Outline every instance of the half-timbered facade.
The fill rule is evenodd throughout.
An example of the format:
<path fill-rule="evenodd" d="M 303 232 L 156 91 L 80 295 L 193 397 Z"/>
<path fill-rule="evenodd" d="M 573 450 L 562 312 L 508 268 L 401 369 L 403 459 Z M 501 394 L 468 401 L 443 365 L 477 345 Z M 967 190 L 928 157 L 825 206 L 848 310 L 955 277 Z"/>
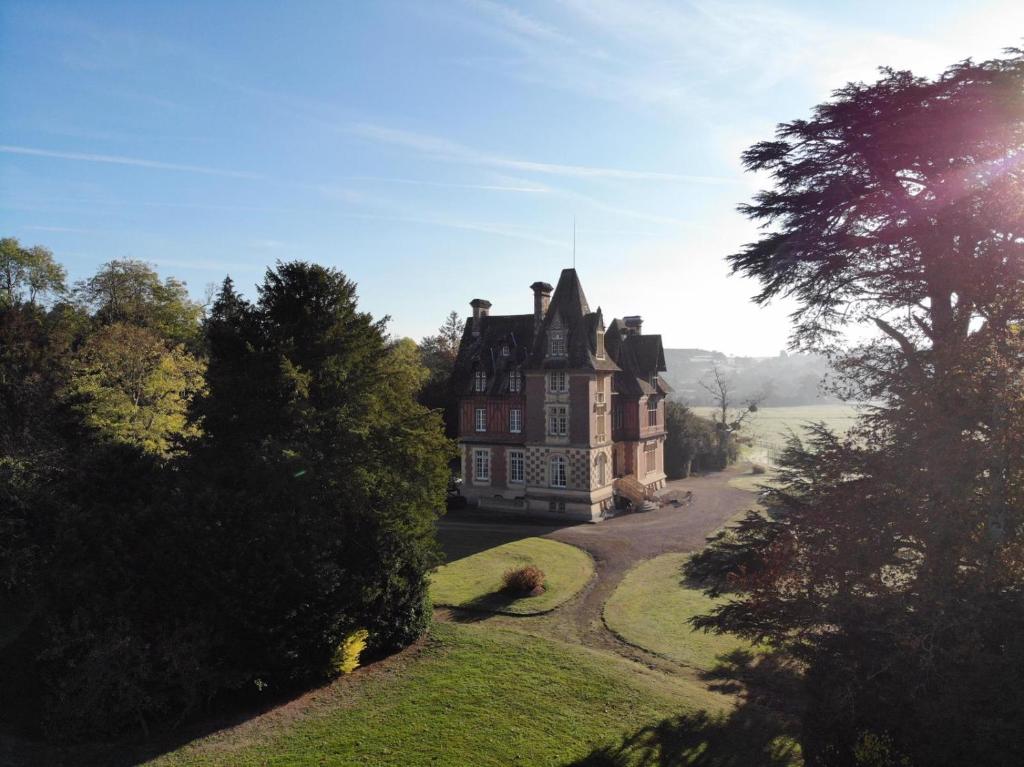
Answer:
<path fill-rule="evenodd" d="M 474 298 L 460 347 L 453 382 L 460 392 L 459 431 L 464 496 L 481 508 L 548 514 L 597 521 L 615 505 L 616 478 L 653 491 L 665 482 L 663 454 L 665 418 L 664 399 L 670 388 L 658 374 L 666 369 L 662 343 L 659 335 L 643 335 L 640 317 L 628 317 L 605 324 L 600 308 L 591 312 L 575 269 L 564 269 L 555 288 L 544 282 L 533 283 L 533 313 L 517 315 L 491 315 L 489 301 Z"/>

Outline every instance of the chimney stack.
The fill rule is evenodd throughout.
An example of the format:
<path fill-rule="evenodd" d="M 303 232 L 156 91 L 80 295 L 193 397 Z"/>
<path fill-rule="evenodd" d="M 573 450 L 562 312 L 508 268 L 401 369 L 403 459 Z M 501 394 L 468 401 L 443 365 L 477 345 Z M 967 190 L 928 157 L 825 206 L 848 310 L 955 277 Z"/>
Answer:
<path fill-rule="evenodd" d="M 541 281 L 534 283 L 530 286 L 534 294 L 534 311 L 535 329 L 539 328 L 547 312 L 551 296 L 553 289 L 551 285 Z"/>
<path fill-rule="evenodd" d="M 623 318 L 623 322 L 626 328 L 626 335 L 641 335 L 643 321 L 641 316 L 628 316 Z"/>
<path fill-rule="evenodd" d="M 473 310 L 472 319 L 472 333 L 474 337 L 479 336 L 481 330 L 482 318 L 487 316 L 492 303 L 484 299 L 477 298 L 471 301 L 470 304 Z"/>

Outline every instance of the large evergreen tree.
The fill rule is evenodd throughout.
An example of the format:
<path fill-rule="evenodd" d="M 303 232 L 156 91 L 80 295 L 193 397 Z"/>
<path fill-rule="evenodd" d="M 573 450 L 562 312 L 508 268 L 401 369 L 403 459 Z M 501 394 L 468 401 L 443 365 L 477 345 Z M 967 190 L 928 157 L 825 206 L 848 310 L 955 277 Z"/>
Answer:
<path fill-rule="evenodd" d="M 804 749 L 809 764 L 1020 764 L 1024 759 L 1024 473 L 1022 404 L 1024 295 L 1024 53 L 1012 51 L 1002 60 L 957 63 L 934 81 L 887 69 L 876 84 L 848 84 L 806 119 L 782 124 L 775 140 L 756 144 L 743 155 L 748 168 L 770 174 L 776 183 L 743 209 L 767 227 L 764 236 L 730 259 L 735 270 L 762 282 L 761 303 L 783 294 L 797 299 L 795 346 L 838 354 L 848 396 L 882 403 L 844 440 L 819 430 L 808 445 L 790 444 L 781 488 L 770 494 L 768 517 L 751 515 L 692 561 L 689 574 L 709 579 L 713 592 L 732 592 L 733 598 L 697 625 L 770 640 L 806 662 L 809 699 L 804 725 Z M 856 319 L 877 328 L 878 337 L 840 355 L 842 329 Z"/>
<path fill-rule="evenodd" d="M 430 614 L 425 600 L 427 571 L 438 561 L 432 525 L 443 504 L 450 447 L 443 435 L 439 418 L 414 402 L 422 376 L 400 346 L 388 346 L 382 323 L 357 310 L 354 284 L 336 271 L 303 263 L 288 263 L 268 271 L 255 306 L 245 302 L 226 281 L 206 325 L 210 351 L 208 395 L 198 408 L 206 433 L 192 460 L 198 520 L 205 532 L 197 538 L 198 558 L 215 564 L 196 573 L 197 588 L 216 594 L 217 620 L 233 635 L 243 663 L 275 681 L 321 674 L 343 635 L 357 628 L 369 629 L 372 648 L 389 651 L 419 636 Z"/>

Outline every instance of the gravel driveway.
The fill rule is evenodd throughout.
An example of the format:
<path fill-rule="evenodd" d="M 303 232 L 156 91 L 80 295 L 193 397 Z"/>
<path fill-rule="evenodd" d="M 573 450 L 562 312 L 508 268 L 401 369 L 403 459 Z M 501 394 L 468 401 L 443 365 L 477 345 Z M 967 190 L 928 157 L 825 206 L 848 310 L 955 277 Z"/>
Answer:
<path fill-rule="evenodd" d="M 628 571 L 639 562 L 665 553 L 697 550 L 705 544 L 706 538 L 743 510 L 755 506 L 753 493 L 729 486 L 729 481 L 744 472 L 738 467 L 726 471 L 667 483 L 666 492 L 692 492 L 692 502 L 682 507 L 667 506 L 651 512 L 622 515 L 597 524 L 586 523 L 561 526 L 467 510 L 448 515 L 439 522 L 439 539 L 450 561 L 517 539 L 533 536 L 547 537 L 577 546 L 589 552 L 595 560 L 595 576 L 579 595 L 549 614 L 530 618 L 487 617 L 487 621 L 530 629 L 551 637 L 616 652 L 654 667 L 666 667 L 666 661 L 623 643 L 608 630 L 602 619 L 603 606 Z M 444 620 L 480 620 L 482 616 L 465 614 L 457 610 L 438 610 L 438 617 Z"/>

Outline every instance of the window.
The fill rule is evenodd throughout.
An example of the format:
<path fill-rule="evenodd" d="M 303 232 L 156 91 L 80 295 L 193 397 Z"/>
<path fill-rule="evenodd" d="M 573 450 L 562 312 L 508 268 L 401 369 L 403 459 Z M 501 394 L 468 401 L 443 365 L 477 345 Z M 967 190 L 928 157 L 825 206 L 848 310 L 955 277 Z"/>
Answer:
<path fill-rule="evenodd" d="M 513 371 L 509 373 L 508 381 L 509 393 L 519 393 L 522 389 L 522 374 L 518 371 Z"/>
<path fill-rule="evenodd" d="M 564 501 L 560 501 L 551 500 L 549 503 L 549 512 L 559 512 L 564 513 L 566 509 L 565 503 Z"/>
<path fill-rule="evenodd" d="M 564 330 L 558 329 L 553 329 L 549 331 L 549 356 L 556 357 L 562 357 L 566 356 L 566 336 Z"/>
<path fill-rule="evenodd" d="M 486 390 L 487 382 L 487 376 L 485 371 L 481 370 L 477 370 L 474 374 L 473 390 L 476 392 L 483 392 Z"/>
<path fill-rule="evenodd" d="M 646 473 L 650 473 L 655 471 L 657 467 L 657 453 L 656 455 L 657 446 L 657 442 L 650 442 L 645 444 L 644 448 Z"/>
<path fill-rule="evenodd" d="M 548 391 L 554 393 L 563 393 L 568 391 L 568 377 L 566 371 L 555 371 L 548 374 Z"/>
<path fill-rule="evenodd" d="M 475 413 L 475 431 L 480 432 L 485 432 L 487 429 L 487 413 L 486 408 L 476 408 Z"/>
<path fill-rule="evenodd" d="M 513 408 L 510 410 L 509 423 L 509 431 L 512 433 L 521 433 L 522 429 L 522 410 L 519 408 Z"/>
<path fill-rule="evenodd" d="M 651 375 L 650 384 L 653 389 L 658 390 L 658 383 L 659 379 L 657 373 Z"/>
<path fill-rule="evenodd" d="M 598 455 L 596 460 L 597 478 L 597 487 L 604 487 L 607 483 L 607 456 L 603 453 Z"/>
<path fill-rule="evenodd" d="M 606 386 L 605 377 L 598 375 L 596 383 L 596 391 L 595 400 L 597 404 L 605 404 L 606 400 L 606 395 L 605 390 Z"/>
<path fill-rule="evenodd" d="M 568 414 L 568 408 L 564 406 L 554 406 L 549 409 L 549 435 L 558 436 L 567 436 Z"/>
<path fill-rule="evenodd" d="M 599 329 L 597 333 L 596 344 L 596 355 L 597 359 L 605 359 L 606 355 L 605 348 L 605 334 Z"/>
<path fill-rule="evenodd" d="M 486 449 L 478 449 L 474 451 L 474 481 L 484 482 L 490 480 L 490 451 Z"/>
<path fill-rule="evenodd" d="M 559 455 L 551 458 L 550 463 L 550 486 L 557 488 L 565 488 L 567 485 L 567 462 L 565 457 Z"/>
<path fill-rule="evenodd" d="M 509 483 L 522 483 L 525 481 L 524 476 L 524 452 L 521 450 L 511 450 L 509 453 Z"/>
<path fill-rule="evenodd" d="M 606 416 L 602 414 L 597 416 L 596 433 L 595 439 L 597 443 L 602 443 L 606 441 Z"/>
<path fill-rule="evenodd" d="M 656 426 L 658 423 L 658 404 L 655 398 L 652 397 L 648 399 L 648 426 Z"/>
<path fill-rule="evenodd" d="M 508 357 L 510 353 L 510 346 L 506 343 L 501 346 L 501 356 Z"/>

